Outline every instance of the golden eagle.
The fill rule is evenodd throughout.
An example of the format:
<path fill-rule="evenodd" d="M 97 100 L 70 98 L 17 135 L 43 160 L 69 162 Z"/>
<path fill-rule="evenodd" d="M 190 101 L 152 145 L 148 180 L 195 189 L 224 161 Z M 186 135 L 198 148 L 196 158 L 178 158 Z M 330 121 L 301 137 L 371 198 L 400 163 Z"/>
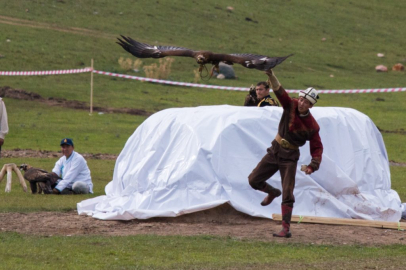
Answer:
<path fill-rule="evenodd" d="M 126 51 L 139 58 L 162 58 L 168 56 L 179 56 L 195 58 L 200 67 L 199 71 L 202 71 L 203 66 L 209 63 L 213 65 L 212 72 L 214 69 L 219 70 L 218 64 L 223 61 L 225 64 L 232 65 L 235 63 L 240 64 L 246 68 L 255 69 L 263 71 L 266 71 L 275 67 L 293 54 L 283 57 L 270 57 L 262 55 L 248 54 L 219 54 L 208 51 L 196 51 L 181 47 L 167 46 L 154 46 L 136 41 L 131 38 L 121 35 L 122 39 L 118 38 L 118 42 L 115 42 L 123 47 Z"/>
<path fill-rule="evenodd" d="M 29 181 L 32 194 L 36 194 L 37 192 L 37 184 L 38 186 L 38 194 L 44 193 L 45 194 L 52 194 L 52 188 L 60 177 L 58 176 L 54 173 L 53 172 L 49 173 L 46 171 L 42 169 L 36 168 L 33 167 L 28 164 L 23 164 L 21 165 L 20 166 L 20 170 L 24 171 L 24 178 L 28 181 Z"/>

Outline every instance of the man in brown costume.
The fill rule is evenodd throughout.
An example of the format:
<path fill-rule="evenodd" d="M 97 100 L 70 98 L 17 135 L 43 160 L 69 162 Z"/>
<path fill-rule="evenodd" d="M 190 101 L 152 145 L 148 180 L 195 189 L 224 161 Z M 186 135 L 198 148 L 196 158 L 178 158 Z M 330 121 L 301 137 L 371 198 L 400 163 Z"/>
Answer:
<path fill-rule="evenodd" d="M 272 70 L 264 72 L 268 75 L 268 81 L 283 108 L 283 114 L 278 127 L 278 133 L 272 143 L 271 147 L 267 149 L 267 153 L 248 177 L 249 183 L 254 189 L 263 191 L 268 194 L 260 204 L 264 206 L 269 205 L 274 199 L 282 194 L 282 202 L 281 206 L 282 216 L 282 230 L 278 233 L 272 235 L 276 237 L 291 237 L 290 226 L 291 217 L 295 198 L 293 193 L 295 184 L 295 178 L 298 159 L 300 154 L 299 147 L 304 145 L 306 141 L 310 141 L 310 150 L 312 158 L 310 163 L 304 170 L 305 174 L 310 174 L 318 170 L 322 159 L 323 146 L 319 134 L 319 126 L 311 114 L 309 110 L 317 101 L 318 97 L 317 91 L 313 88 L 309 88 L 299 94 L 299 98 L 290 98 L 286 91 L 280 84 Z M 282 192 L 265 182 L 279 170 L 281 172 Z"/>

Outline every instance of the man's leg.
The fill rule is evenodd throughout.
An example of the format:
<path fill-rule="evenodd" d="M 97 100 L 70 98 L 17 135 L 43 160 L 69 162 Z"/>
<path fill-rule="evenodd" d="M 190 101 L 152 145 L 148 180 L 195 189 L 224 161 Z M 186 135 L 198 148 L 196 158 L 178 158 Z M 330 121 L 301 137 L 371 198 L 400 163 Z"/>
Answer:
<path fill-rule="evenodd" d="M 272 236 L 279 237 L 284 237 L 288 238 L 291 237 L 290 226 L 291 219 L 295 198 L 293 193 L 295 185 L 295 179 L 297 163 L 293 161 L 280 159 L 279 162 L 282 184 L 283 193 L 281 209 L 282 213 L 282 230 L 278 233 Z"/>
<path fill-rule="evenodd" d="M 272 202 L 274 198 L 281 196 L 281 190 L 277 189 L 266 183 L 269 178 L 278 171 L 278 166 L 276 162 L 275 158 L 273 154 L 267 153 L 258 164 L 256 167 L 248 177 L 250 186 L 255 189 L 262 191 L 268 194 L 260 204 L 264 206 L 268 205 Z"/>
<path fill-rule="evenodd" d="M 80 181 L 73 183 L 72 189 L 75 194 L 88 194 L 90 191 L 89 186 L 85 183 Z"/>

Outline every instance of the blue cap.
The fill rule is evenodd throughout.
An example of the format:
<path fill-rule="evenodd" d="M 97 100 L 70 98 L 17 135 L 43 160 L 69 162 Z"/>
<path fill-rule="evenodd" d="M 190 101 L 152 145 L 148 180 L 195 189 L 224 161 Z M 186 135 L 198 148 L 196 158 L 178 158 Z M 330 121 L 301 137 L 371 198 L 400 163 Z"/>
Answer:
<path fill-rule="evenodd" d="M 65 139 L 62 139 L 60 144 L 61 146 L 64 145 L 69 145 L 74 146 L 72 139 L 68 138 L 63 138 Z"/>

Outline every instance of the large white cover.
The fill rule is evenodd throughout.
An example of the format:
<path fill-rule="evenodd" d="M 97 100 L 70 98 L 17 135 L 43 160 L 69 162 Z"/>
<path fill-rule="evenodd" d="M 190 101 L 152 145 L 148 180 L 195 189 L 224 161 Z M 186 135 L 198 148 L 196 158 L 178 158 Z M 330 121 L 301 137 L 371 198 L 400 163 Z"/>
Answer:
<path fill-rule="evenodd" d="M 112 181 L 106 187 L 106 195 L 83 201 L 78 204 L 78 214 L 87 214 L 99 219 L 113 220 L 144 219 L 161 216 L 171 217 L 215 207 L 227 202 L 237 210 L 253 216 L 271 218 L 272 213 L 280 213 L 281 195 L 268 207 L 262 207 L 260 203 L 266 194 L 252 189 L 248 183 L 247 177 L 266 152 L 277 132 L 283 108 L 276 107 L 246 107 L 222 105 L 187 108 L 178 108 L 163 110 L 149 117 L 134 133 L 128 140 L 116 162 Z M 369 117 L 353 109 L 316 107 L 310 110 L 321 127 L 320 134 L 324 147 L 323 159 L 320 170 L 309 176 L 300 171 L 300 165 L 310 163 L 309 143 L 300 148 L 301 153 L 296 178 L 294 214 L 298 215 L 396 221 L 401 218 L 401 204 L 399 196 L 391 187 L 388 157 L 381 135 Z M 280 176 L 278 172 L 267 182 L 281 189 Z"/>

